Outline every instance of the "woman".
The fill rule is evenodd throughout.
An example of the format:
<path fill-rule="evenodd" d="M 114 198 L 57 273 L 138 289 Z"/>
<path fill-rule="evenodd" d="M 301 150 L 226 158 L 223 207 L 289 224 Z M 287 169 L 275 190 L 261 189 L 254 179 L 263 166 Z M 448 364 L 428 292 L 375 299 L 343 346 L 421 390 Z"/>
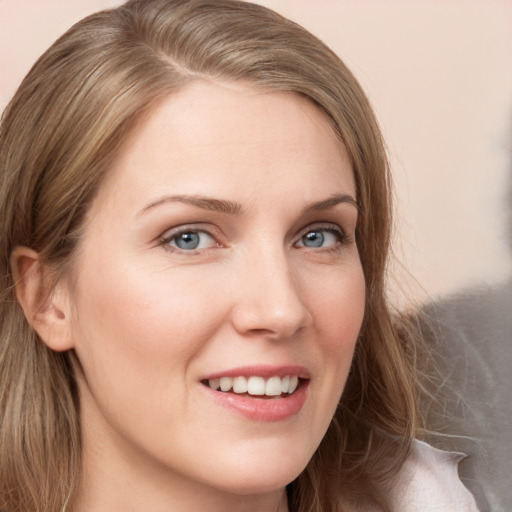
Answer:
<path fill-rule="evenodd" d="M 461 506 L 473 511 L 473 500 L 457 482 L 455 458 L 413 441 L 422 430 L 417 377 L 413 363 L 419 347 L 413 336 L 395 328 L 385 298 L 384 278 L 390 233 L 390 191 L 385 151 L 371 107 L 354 77 L 333 53 L 305 30 L 262 7 L 228 0 L 212 1 L 137 0 L 82 20 L 54 44 L 36 63 L 4 114 L 0 141 L 2 240 L 1 371 L 0 511 L 194 510 L 279 511 L 416 510 L 424 489 L 413 489 L 433 473 L 448 474 L 457 487 L 446 493 L 436 483 L 424 508 Z"/>

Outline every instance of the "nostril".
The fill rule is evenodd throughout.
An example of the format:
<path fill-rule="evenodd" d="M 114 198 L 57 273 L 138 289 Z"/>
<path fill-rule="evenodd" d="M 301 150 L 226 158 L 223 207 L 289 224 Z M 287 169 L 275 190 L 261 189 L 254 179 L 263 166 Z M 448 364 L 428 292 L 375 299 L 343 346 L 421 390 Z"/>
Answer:
<path fill-rule="evenodd" d="M 312 323 L 312 316 L 308 310 L 297 297 L 292 301 L 282 301 L 273 306 L 271 297 L 268 301 L 262 299 L 260 303 L 256 301 L 252 302 L 245 302 L 237 304 L 232 313 L 232 321 L 236 331 L 246 336 L 257 337 L 266 337 L 280 339 L 289 338 Z"/>

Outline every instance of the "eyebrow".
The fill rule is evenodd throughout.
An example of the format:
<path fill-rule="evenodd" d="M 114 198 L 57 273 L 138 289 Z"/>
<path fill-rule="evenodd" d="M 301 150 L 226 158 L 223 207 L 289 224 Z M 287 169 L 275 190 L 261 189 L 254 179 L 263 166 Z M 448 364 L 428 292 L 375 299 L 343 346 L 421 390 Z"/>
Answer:
<path fill-rule="evenodd" d="M 329 209 L 339 204 L 343 203 L 347 203 L 355 207 L 359 212 L 359 206 L 355 198 L 348 194 L 336 194 L 325 200 L 313 203 L 307 206 L 304 210 L 305 213 L 309 212 L 325 210 Z"/>
<path fill-rule="evenodd" d="M 240 203 L 232 201 L 212 198 L 194 195 L 174 195 L 172 196 L 165 196 L 150 203 L 141 210 L 138 215 L 146 213 L 147 211 L 164 204 L 179 202 L 180 203 L 188 204 L 207 210 L 214 211 L 230 215 L 238 215 L 244 212 Z"/>
<path fill-rule="evenodd" d="M 230 215 L 240 215 L 244 213 L 242 205 L 238 202 L 195 195 L 173 195 L 171 196 L 165 196 L 150 203 L 141 210 L 137 215 L 142 215 L 154 208 L 164 204 L 175 203 L 180 203 L 189 204 L 206 210 L 213 211 Z M 307 205 L 302 212 L 306 213 L 325 210 L 329 209 L 341 203 L 346 203 L 350 204 L 359 210 L 358 204 L 353 196 L 346 194 L 338 194 L 321 201 L 315 202 Z"/>

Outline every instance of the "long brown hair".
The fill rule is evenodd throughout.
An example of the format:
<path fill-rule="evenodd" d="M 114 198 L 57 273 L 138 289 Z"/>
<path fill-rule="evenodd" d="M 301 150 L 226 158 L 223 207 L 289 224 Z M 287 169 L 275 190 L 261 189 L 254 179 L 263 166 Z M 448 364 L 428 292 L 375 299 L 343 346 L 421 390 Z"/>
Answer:
<path fill-rule="evenodd" d="M 135 123 L 161 100 L 194 80 L 211 79 L 237 80 L 270 90 L 289 91 L 304 96 L 324 111 L 352 159 L 360 211 L 357 239 L 366 281 L 366 305 L 365 318 L 346 389 L 327 434 L 306 469 L 288 488 L 291 509 L 302 512 L 343 510 L 340 495 L 349 501 L 366 501 L 386 508 L 386 491 L 420 425 L 416 395 L 415 346 L 396 331 L 385 297 L 385 274 L 391 227 L 391 194 L 387 160 L 381 134 L 369 102 L 354 76 L 330 49 L 298 25 L 261 6 L 233 0 L 133 0 L 116 9 L 100 12 L 77 23 L 36 62 L 3 115 L 0 133 L 0 511 L 57 512 L 71 503 L 81 473 L 79 402 L 69 354 L 48 350 L 29 326 L 16 299 L 9 260 L 13 250 L 21 244 L 37 251 L 45 263 L 64 273 L 80 241 L 84 213 L 112 162 Z"/>

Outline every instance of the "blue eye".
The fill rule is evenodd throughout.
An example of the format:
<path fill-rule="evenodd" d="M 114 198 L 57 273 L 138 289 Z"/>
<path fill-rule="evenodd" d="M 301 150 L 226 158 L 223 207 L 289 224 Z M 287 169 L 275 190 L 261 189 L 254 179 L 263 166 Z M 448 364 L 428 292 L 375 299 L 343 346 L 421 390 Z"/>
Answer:
<path fill-rule="evenodd" d="M 309 248 L 320 248 L 333 247 L 344 240 L 345 236 L 339 228 L 330 227 L 328 228 L 320 228 L 311 230 L 302 235 L 298 243 L 299 246 Z"/>
<path fill-rule="evenodd" d="M 164 241 L 171 248 L 176 248 L 183 251 L 191 251 L 211 247 L 215 245 L 215 241 L 211 235 L 203 231 L 195 231 L 189 230 L 174 234 Z"/>
<path fill-rule="evenodd" d="M 325 236 L 322 232 L 318 231 L 311 231 L 305 235 L 301 238 L 302 244 L 306 247 L 322 247 L 325 240 Z"/>

